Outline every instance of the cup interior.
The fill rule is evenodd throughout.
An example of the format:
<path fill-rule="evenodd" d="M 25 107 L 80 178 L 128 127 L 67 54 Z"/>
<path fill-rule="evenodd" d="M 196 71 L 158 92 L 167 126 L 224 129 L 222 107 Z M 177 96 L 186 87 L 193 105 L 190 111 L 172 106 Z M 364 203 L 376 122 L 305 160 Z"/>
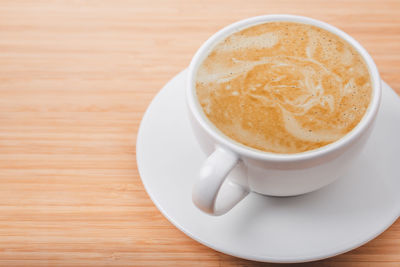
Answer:
<path fill-rule="evenodd" d="M 354 39 L 346 33 L 331 25 L 317 20 L 306 17 L 291 15 L 265 15 L 246 19 L 227 26 L 212 36 L 202 45 L 193 58 L 189 67 L 187 85 L 187 100 L 190 110 L 197 121 L 202 127 L 215 141 L 239 154 L 252 158 L 273 161 L 295 161 L 315 158 L 335 151 L 343 147 L 348 145 L 358 139 L 374 120 L 379 107 L 381 92 L 381 82 L 377 68 L 373 60 L 366 50 Z M 364 60 L 368 68 L 372 87 L 372 93 L 370 103 L 360 122 L 351 131 L 341 138 L 329 144 L 314 150 L 291 154 L 281 154 L 261 151 L 244 145 L 227 137 L 214 126 L 205 115 L 197 98 L 195 87 L 195 79 L 199 66 L 208 55 L 212 48 L 222 40 L 234 33 L 253 26 L 269 22 L 279 22 L 277 21 L 294 22 L 312 25 L 328 31 L 336 35 L 347 42 L 354 47 Z"/>

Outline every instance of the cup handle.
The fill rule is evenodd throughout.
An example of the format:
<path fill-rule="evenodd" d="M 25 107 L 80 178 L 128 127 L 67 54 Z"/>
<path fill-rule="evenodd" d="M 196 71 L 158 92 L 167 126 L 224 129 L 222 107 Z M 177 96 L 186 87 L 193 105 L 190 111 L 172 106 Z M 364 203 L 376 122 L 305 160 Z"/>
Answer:
<path fill-rule="evenodd" d="M 215 150 L 206 160 L 203 164 L 200 170 L 199 175 L 194 185 L 192 193 L 192 200 L 197 207 L 204 212 L 215 216 L 224 214 L 234 207 L 240 201 L 249 194 L 249 189 L 230 180 L 224 185 L 223 190 L 220 190 L 222 185 L 226 179 L 231 170 L 238 164 L 239 160 L 237 154 L 221 147 L 217 146 Z M 217 195 L 218 197 L 218 204 L 217 201 Z"/>

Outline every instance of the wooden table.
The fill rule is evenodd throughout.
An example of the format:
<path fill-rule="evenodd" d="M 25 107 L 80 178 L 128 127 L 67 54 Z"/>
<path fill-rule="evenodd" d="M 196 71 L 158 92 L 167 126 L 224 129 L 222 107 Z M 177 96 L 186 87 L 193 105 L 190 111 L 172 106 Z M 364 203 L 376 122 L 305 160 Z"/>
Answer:
<path fill-rule="evenodd" d="M 259 266 L 259 263 L 242 260 L 216 252 L 190 239 L 170 224 L 153 205 L 143 188 L 137 169 L 135 157 L 135 141 L 140 120 L 151 99 L 169 79 L 186 67 L 197 48 L 213 33 L 225 25 L 250 16 L 271 13 L 291 13 L 309 16 L 326 21 L 343 29 L 362 43 L 375 59 L 384 80 L 400 93 L 400 0 L 370 1 L 320 1 L 316 0 L 290 1 L 285 0 L 253 1 L 186 1 L 182 0 L 164 1 L 61 1 L 8 0 L 0 2 L 0 266 L 80 265 L 147 266 Z M 376 239 L 356 250 L 315 264 L 319 265 L 362 266 L 400 266 L 400 220 Z"/>

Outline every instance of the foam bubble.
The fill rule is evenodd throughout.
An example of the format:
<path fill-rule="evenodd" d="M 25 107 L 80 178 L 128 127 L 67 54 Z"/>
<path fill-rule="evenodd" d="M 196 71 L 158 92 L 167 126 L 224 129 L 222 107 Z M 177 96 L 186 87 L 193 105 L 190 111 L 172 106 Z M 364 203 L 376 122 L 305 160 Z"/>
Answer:
<path fill-rule="evenodd" d="M 278 43 L 278 36 L 273 32 L 269 32 L 260 35 L 254 36 L 243 36 L 239 34 L 233 35 L 229 37 L 226 41 L 215 47 L 215 51 L 220 52 L 228 52 L 237 51 L 243 49 L 257 49 L 270 48 L 274 46 Z"/>

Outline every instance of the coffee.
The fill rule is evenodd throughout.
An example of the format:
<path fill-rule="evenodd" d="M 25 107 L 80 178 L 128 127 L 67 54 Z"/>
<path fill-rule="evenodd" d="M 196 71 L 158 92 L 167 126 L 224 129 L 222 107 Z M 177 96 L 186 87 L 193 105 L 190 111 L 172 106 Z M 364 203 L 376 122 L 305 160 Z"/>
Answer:
<path fill-rule="evenodd" d="M 329 31 L 311 25 L 289 22 L 271 22 L 250 27 L 234 33 L 215 45 L 199 67 L 196 78 L 196 91 L 199 102 L 206 116 L 223 134 L 244 145 L 263 151 L 278 153 L 297 153 L 319 148 L 340 139 L 354 128 L 360 121 L 367 109 L 370 102 L 372 89 L 368 68 L 360 54 L 347 42 Z"/>

